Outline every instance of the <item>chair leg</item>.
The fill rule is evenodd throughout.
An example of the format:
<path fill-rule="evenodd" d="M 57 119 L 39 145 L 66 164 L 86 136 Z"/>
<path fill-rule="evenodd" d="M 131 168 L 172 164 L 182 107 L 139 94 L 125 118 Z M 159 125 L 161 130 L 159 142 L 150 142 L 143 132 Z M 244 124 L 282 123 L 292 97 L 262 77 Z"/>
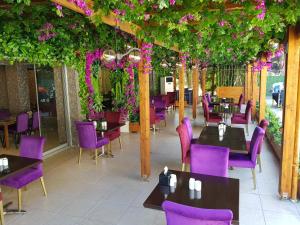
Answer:
<path fill-rule="evenodd" d="M 111 153 L 112 155 L 112 145 L 110 140 L 109 145 L 108 157 Z"/>
<path fill-rule="evenodd" d="M 154 123 L 153 128 L 153 134 L 157 133 L 156 132 L 156 125 Z"/>
<path fill-rule="evenodd" d="M 40 181 L 42 186 L 45 197 L 47 197 L 47 193 L 45 185 L 44 178 L 42 177 L 40 177 Z"/>
<path fill-rule="evenodd" d="M 251 168 L 253 178 L 254 190 L 256 190 L 256 177 L 255 168 L 253 168 L 252 170 Z"/>
<path fill-rule="evenodd" d="M 181 171 L 185 171 L 185 163 L 182 163 L 182 166 Z"/>
<path fill-rule="evenodd" d="M 119 141 L 120 149 L 122 149 L 122 147 L 121 136 L 118 137 Z"/>
<path fill-rule="evenodd" d="M 22 193 L 21 189 L 18 189 L 18 209 L 20 213 L 22 209 Z"/>
<path fill-rule="evenodd" d="M 80 164 L 82 153 L 82 147 L 81 149 L 80 147 L 79 152 L 78 164 Z"/>
<path fill-rule="evenodd" d="M 247 122 L 246 127 L 246 131 L 247 137 L 249 134 L 249 127 L 247 126 L 249 126 Z"/>
<path fill-rule="evenodd" d="M 95 158 L 96 166 L 98 163 L 98 151 L 99 150 L 95 149 Z"/>
<path fill-rule="evenodd" d="M 4 216 L 3 203 L 4 202 L 0 201 L 0 221 L 1 225 L 4 225 Z"/>
<path fill-rule="evenodd" d="M 259 171 L 261 174 L 262 170 L 261 159 L 260 154 L 258 154 L 257 159 L 259 166 Z"/>
<path fill-rule="evenodd" d="M 167 125 L 166 119 L 165 118 L 164 122 L 165 128 Z"/>

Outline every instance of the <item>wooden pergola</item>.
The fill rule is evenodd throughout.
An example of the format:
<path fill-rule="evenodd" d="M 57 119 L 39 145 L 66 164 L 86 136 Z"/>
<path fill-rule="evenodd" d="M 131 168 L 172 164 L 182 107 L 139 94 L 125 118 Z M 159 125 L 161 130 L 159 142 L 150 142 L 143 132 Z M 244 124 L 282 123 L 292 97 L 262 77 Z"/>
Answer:
<path fill-rule="evenodd" d="M 283 130 L 283 136 L 281 166 L 279 192 L 282 198 L 291 198 L 296 200 L 297 196 L 298 180 L 298 163 L 300 144 L 300 52 L 300 25 L 289 27 L 288 34 L 288 43 L 287 68 L 286 73 Z M 141 166 L 141 175 L 145 180 L 151 175 L 150 141 L 150 124 L 149 101 L 149 71 L 143 69 L 145 62 L 140 61 L 139 65 L 140 103 L 140 144 Z M 255 103 L 259 100 L 259 120 L 265 117 L 266 102 L 265 100 L 266 90 L 267 70 L 266 66 L 260 73 L 252 71 L 253 65 L 249 63 L 245 77 L 245 84 L 244 91 L 246 100 L 252 99 Z M 113 26 L 118 26 L 121 30 L 130 34 L 135 35 L 142 28 L 134 24 L 126 22 L 119 22 L 116 24 L 117 19 L 115 13 L 111 13 L 107 16 L 101 16 L 103 23 Z M 179 122 L 184 116 L 184 80 L 186 65 L 181 65 L 179 72 Z M 196 118 L 197 111 L 199 72 L 199 67 L 196 61 L 192 71 L 193 83 L 193 118 Z M 78 7 L 74 4 L 65 0 L 50 0 L 72 10 L 79 13 L 84 14 L 83 10 Z M 205 91 L 206 69 L 201 70 L 201 87 L 204 95 Z M 225 6 L 229 10 L 241 9 L 238 5 L 231 4 Z M 155 41 L 154 44 L 164 46 L 162 42 Z M 260 78 L 260 87 L 258 87 L 256 82 L 258 77 Z M 179 52 L 178 48 L 175 46 L 170 49 Z M 92 8 L 92 4 L 91 0 L 88 4 Z M 139 46 L 143 43 L 140 39 Z M 256 114 L 254 106 L 254 115 Z"/>

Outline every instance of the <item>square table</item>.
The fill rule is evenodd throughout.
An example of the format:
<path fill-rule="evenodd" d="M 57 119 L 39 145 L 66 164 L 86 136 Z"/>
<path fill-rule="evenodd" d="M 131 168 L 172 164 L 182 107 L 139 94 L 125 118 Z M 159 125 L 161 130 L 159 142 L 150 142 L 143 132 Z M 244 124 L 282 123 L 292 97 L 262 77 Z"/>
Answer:
<path fill-rule="evenodd" d="M 96 129 L 96 131 L 101 132 L 101 136 L 104 137 L 104 133 L 106 132 L 113 131 L 125 125 L 124 123 L 120 123 L 110 122 L 107 121 L 107 125 L 104 129 L 101 125 L 101 121 L 98 121 Z M 105 155 L 105 153 L 104 146 L 102 146 L 102 153 L 98 155 L 100 156 L 98 157 L 101 157 Z M 107 156 L 114 157 L 114 156 L 110 150 L 109 155 L 108 153 L 106 154 Z"/>
<path fill-rule="evenodd" d="M 162 188 L 158 183 L 144 203 L 144 207 L 153 209 L 162 210 L 161 206 L 164 200 L 168 200 L 177 203 L 190 206 L 199 208 L 214 209 L 230 209 L 233 213 L 233 222 L 238 225 L 239 221 L 239 179 L 228 178 L 191 173 L 171 170 L 170 172 L 176 174 L 177 178 L 177 183 L 176 188 L 174 193 L 165 194 L 168 187 Z M 190 194 L 189 185 L 189 180 L 191 177 L 201 181 L 202 183 L 201 195 L 200 199 L 191 198 Z"/>
<path fill-rule="evenodd" d="M 239 128 L 227 126 L 226 131 L 224 135 L 222 141 L 219 137 L 218 127 L 208 126 L 204 127 L 199 137 L 195 142 L 196 144 L 209 145 L 215 146 L 228 147 L 230 150 L 230 152 L 246 154 L 248 154 L 247 148 L 246 145 L 246 140 L 244 130 L 243 128 Z"/>
<path fill-rule="evenodd" d="M 233 104 L 234 102 L 234 98 L 220 98 L 216 97 L 218 98 L 212 97 L 212 103 L 218 104 L 221 103 L 226 103 Z"/>
<path fill-rule="evenodd" d="M 231 115 L 235 113 L 240 113 L 240 110 L 238 106 L 236 105 L 234 105 L 226 103 L 220 103 L 222 104 L 214 105 L 212 111 L 213 113 L 217 113 L 221 114 L 223 119 L 225 120 L 223 121 L 227 121 L 228 117 L 229 119 Z M 227 104 L 227 108 L 226 108 L 224 104 Z"/>
<path fill-rule="evenodd" d="M 7 158 L 8 160 L 8 165 L 9 165 L 8 169 L 1 171 L 0 172 L 0 181 L 4 179 L 14 175 L 25 170 L 29 168 L 37 165 L 43 162 L 42 161 L 42 160 L 12 155 L 2 154 L 1 153 L 0 158 Z M 27 213 L 24 210 L 20 211 L 13 209 L 9 209 L 11 210 L 5 210 L 4 214 L 23 213 Z M 10 203 L 5 204 L 4 208 L 6 209 L 8 206 L 12 204 L 12 202 L 8 202 Z M 0 193 L 1 191 L 1 186 L 0 188 Z"/>

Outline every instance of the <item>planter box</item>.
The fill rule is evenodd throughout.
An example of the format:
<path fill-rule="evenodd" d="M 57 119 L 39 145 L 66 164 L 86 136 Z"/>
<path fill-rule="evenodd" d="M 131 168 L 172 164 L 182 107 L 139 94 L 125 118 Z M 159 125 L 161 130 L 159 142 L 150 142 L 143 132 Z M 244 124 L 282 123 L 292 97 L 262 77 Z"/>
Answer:
<path fill-rule="evenodd" d="M 139 122 L 129 122 L 129 131 L 133 133 L 135 133 L 139 132 L 140 128 Z"/>

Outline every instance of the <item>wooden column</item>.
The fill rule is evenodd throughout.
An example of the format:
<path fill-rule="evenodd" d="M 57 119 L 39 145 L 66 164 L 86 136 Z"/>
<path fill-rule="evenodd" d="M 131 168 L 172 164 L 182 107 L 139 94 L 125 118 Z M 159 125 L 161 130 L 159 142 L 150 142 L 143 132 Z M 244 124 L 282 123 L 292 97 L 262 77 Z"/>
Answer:
<path fill-rule="evenodd" d="M 177 69 L 175 69 L 173 75 L 173 79 L 174 83 L 173 81 L 174 88 L 174 92 L 176 92 L 177 80 L 177 75 L 176 77 L 177 72 Z"/>
<path fill-rule="evenodd" d="M 297 96 L 298 96 L 297 101 L 297 114 L 295 124 L 295 143 L 293 160 L 292 177 L 292 192 L 291 196 L 292 200 L 297 200 L 298 184 L 298 174 L 299 162 L 300 142 L 300 78 L 298 78 L 298 93 Z M 298 77 L 300 76 L 300 65 L 299 63 L 298 73 Z"/>
<path fill-rule="evenodd" d="M 150 160 L 151 162 L 150 153 L 150 114 L 149 85 L 149 69 L 144 69 L 144 62 L 145 61 L 141 60 L 138 67 L 139 87 L 140 109 L 140 145 L 141 167 L 141 176 L 145 179 L 147 179 L 150 175 L 151 171 Z M 141 48 L 142 42 L 140 41 L 137 43 L 139 44 L 139 48 Z"/>
<path fill-rule="evenodd" d="M 265 118 L 266 102 L 266 95 L 267 71 L 267 66 L 264 66 L 262 70 L 261 69 L 260 80 L 260 86 L 259 103 L 259 122 L 263 119 Z M 266 59 L 264 58 L 261 60 L 266 61 Z"/>
<path fill-rule="evenodd" d="M 251 74 L 252 66 L 253 65 L 249 64 L 248 63 L 247 68 L 245 80 L 245 103 L 248 103 L 246 102 L 252 99 L 252 87 L 251 80 L 252 72 Z"/>
<path fill-rule="evenodd" d="M 252 95 L 253 105 L 254 103 L 252 113 L 253 117 L 252 115 L 253 120 L 256 120 L 255 115 L 256 117 L 256 111 L 257 95 L 258 89 L 257 80 L 257 76 L 258 72 L 254 71 L 252 71 L 252 82 L 251 80 L 252 86 Z"/>
<path fill-rule="evenodd" d="M 199 82 L 199 67 L 197 63 L 196 62 L 193 68 L 192 81 L 193 79 L 193 117 L 195 120 L 197 113 L 198 96 Z"/>
<path fill-rule="evenodd" d="M 184 92 L 185 76 L 185 71 L 186 65 L 183 64 L 183 62 L 181 62 L 182 64 L 180 68 L 179 66 L 179 125 L 184 117 Z"/>
<path fill-rule="evenodd" d="M 205 92 L 206 82 L 206 75 L 207 69 L 205 68 L 203 68 L 201 72 L 201 82 L 202 96 L 204 96 L 204 95 L 206 91 Z"/>
<path fill-rule="evenodd" d="M 285 84 L 285 93 L 283 127 L 284 128 L 283 133 L 282 154 L 281 163 L 281 168 L 280 179 L 279 192 L 282 197 L 291 197 L 292 191 L 292 181 L 293 167 L 297 166 L 293 163 L 298 160 L 296 158 L 294 162 L 294 157 L 299 149 L 294 149 L 297 145 L 296 141 L 300 136 L 296 137 L 296 133 L 300 131 L 296 129 L 295 119 L 297 118 L 297 110 L 299 110 L 297 107 L 297 91 L 299 91 L 298 83 L 299 79 L 299 63 L 300 39 L 299 28 L 297 31 L 296 27 L 290 26 L 288 33 L 288 45 L 287 66 Z M 299 168 L 294 168 L 295 171 Z"/>

